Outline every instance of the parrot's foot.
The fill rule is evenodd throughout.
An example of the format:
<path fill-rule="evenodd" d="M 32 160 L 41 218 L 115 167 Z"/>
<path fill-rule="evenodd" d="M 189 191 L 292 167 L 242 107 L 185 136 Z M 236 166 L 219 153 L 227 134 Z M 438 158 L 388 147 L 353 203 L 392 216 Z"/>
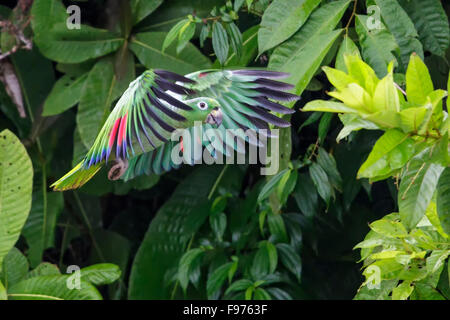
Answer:
<path fill-rule="evenodd" d="M 124 174 L 128 167 L 128 160 L 125 159 L 125 160 L 119 158 L 119 159 L 114 160 L 114 163 L 108 173 L 108 179 L 111 180 L 117 180 Z"/>

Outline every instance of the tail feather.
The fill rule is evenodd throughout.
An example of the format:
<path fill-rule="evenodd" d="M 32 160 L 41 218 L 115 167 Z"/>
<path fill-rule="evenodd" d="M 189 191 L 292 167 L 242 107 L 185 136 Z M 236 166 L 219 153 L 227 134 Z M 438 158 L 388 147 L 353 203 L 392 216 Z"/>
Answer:
<path fill-rule="evenodd" d="M 75 189 L 80 187 L 88 181 L 99 171 L 103 164 L 103 162 L 93 165 L 87 169 L 83 168 L 83 162 L 80 162 L 79 164 L 57 181 L 51 185 L 54 191 L 63 191 L 71 189 Z"/>

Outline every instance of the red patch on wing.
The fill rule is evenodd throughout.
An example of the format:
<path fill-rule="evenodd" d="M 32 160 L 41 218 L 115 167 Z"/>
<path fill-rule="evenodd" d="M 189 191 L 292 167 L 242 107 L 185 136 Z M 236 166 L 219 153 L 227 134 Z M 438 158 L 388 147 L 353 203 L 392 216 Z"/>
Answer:
<path fill-rule="evenodd" d="M 116 136 L 117 130 L 121 121 L 121 118 L 116 119 L 116 120 L 110 133 L 109 144 L 108 142 L 109 148 L 112 148 Z"/>
<path fill-rule="evenodd" d="M 118 136 L 118 145 L 121 145 L 123 141 L 124 140 L 125 140 L 126 133 L 127 117 L 127 112 L 121 119 L 119 131 Z"/>
<path fill-rule="evenodd" d="M 182 152 L 184 152 L 183 139 L 183 137 L 180 137 L 180 148 Z"/>
<path fill-rule="evenodd" d="M 207 75 L 209 73 L 199 73 L 198 78 L 201 78 Z"/>

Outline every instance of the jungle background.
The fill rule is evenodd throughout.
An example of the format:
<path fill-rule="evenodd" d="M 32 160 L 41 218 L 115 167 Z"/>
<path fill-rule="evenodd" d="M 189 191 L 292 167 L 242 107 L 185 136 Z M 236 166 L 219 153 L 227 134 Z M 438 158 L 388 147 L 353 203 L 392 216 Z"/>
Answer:
<path fill-rule="evenodd" d="M 332 80 L 322 67 L 327 66 L 346 71 L 348 53 L 361 57 L 380 79 L 388 74 L 389 62 L 394 61 L 393 78 L 398 88 L 412 98 L 407 70 L 420 70 L 416 79 L 425 79 L 419 88 L 430 78 L 436 91 L 448 90 L 450 51 L 449 21 L 450 2 L 434 0 L 272 0 L 105 0 L 73 1 L 45 0 L 5 0 L 0 7 L 0 299 L 382 299 L 449 299 L 449 186 L 448 151 L 448 126 L 425 137 L 445 155 L 438 159 L 433 156 L 409 178 L 400 168 L 415 167 L 414 153 L 387 158 L 392 170 L 371 178 L 356 175 L 383 133 L 383 128 L 359 122 L 342 135 L 344 118 L 329 112 L 301 112 L 306 104 L 318 99 L 331 100 L 327 93 L 333 90 Z M 143 176 L 130 181 L 108 181 L 106 169 L 79 190 L 54 193 L 49 186 L 79 162 L 92 143 L 115 102 L 134 78 L 149 68 L 166 69 L 181 74 L 209 68 L 233 68 L 256 67 L 292 73 L 287 81 L 295 85 L 295 93 L 303 97 L 293 106 L 292 127 L 280 130 L 280 171 L 273 177 L 260 176 L 258 165 L 189 165 L 161 175 Z M 399 207 L 399 181 L 409 180 L 406 192 L 417 190 L 412 207 Z M 81 290 L 72 290 L 66 286 L 75 266 L 81 267 Z M 377 287 L 370 288 L 368 267 L 375 262 L 382 271 Z M 441 122 L 447 120 L 445 94 L 435 104 L 431 92 L 428 100 L 441 108 Z M 68 28 L 75 23 L 73 4 L 79 8 L 81 28 Z"/>

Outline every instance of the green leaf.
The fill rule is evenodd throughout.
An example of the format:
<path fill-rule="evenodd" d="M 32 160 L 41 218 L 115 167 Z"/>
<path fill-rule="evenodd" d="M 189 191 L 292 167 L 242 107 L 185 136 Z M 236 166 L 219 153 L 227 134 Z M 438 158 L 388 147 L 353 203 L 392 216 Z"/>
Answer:
<path fill-rule="evenodd" d="M 303 27 L 288 40 L 276 48 L 270 58 L 268 68 L 274 70 L 292 73 L 286 81 L 292 84 L 296 85 L 295 93 L 300 95 L 313 77 L 325 56 L 341 32 L 340 30 L 332 31 L 336 26 L 342 17 L 350 1 L 334 1 L 324 5 L 313 12 Z M 291 71 L 296 70 L 296 72 Z"/>
<path fill-rule="evenodd" d="M 324 140 L 330 128 L 331 123 L 333 116 L 333 114 L 331 113 L 324 113 L 321 118 L 319 123 L 318 130 L 318 135 L 319 143 L 323 143 Z"/>
<path fill-rule="evenodd" d="M 163 2 L 163 0 L 131 0 L 130 5 L 133 17 L 133 25 L 137 24 L 139 22 L 158 8 Z"/>
<path fill-rule="evenodd" d="M 224 264 L 215 269 L 208 278 L 206 285 L 207 289 L 207 293 L 208 299 L 211 299 L 216 291 L 218 291 L 224 283 L 227 278 L 228 278 L 229 272 L 233 266 L 234 265 L 233 261 L 228 263 Z"/>
<path fill-rule="evenodd" d="M 269 294 L 265 289 L 261 288 L 257 288 L 254 290 L 253 299 L 256 300 L 271 300 L 271 296 Z"/>
<path fill-rule="evenodd" d="M 76 289 L 69 289 L 68 283 L 75 275 L 70 276 L 66 275 L 48 275 L 46 276 L 39 276 L 27 279 L 20 282 L 15 285 L 8 290 L 8 297 L 13 300 L 101 300 L 102 297 L 96 288 L 91 284 L 80 279 L 80 290 Z"/>
<path fill-rule="evenodd" d="M 380 20 L 380 29 L 371 30 L 368 28 L 369 22 L 368 24 L 369 17 L 364 15 L 356 15 L 355 27 L 357 32 L 362 50 L 362 55 L 365 61 L 374 69 L 378 77 L 383 77 L 387 72 L 387 66 L 392 61 L 396 61 L 394 54 L 399 53 L 399 48 L 393 36 L 384 26 Z"/>
<path fill-rule="evenodd" d="M 22 233 L 26 240 L 29 248 L 28 254 L 28 258 L 30 261 L 31 267 L 35 267 L 42 261 L 42 257 L 44 250 L 54 246 L 54 241 L 56 225 L 60 214 L 64 206 L 64 202 L 62 193 L 43 193 L 43 187 L 46 189 L 47 186 L 42 186 L 42 178 L 37 176 L 35 179 L 35 183 L 32 201 L 32 207 L 27 220 L 23 228 Z"/>
<path fill-rule="evenodd" d="M 7 300 L 7 293 L 5 288 L 1 281 L 0 282 L 0 300 Z"/>
<path fill-rule="evenodd" d="M 182 27 L 179 34 L 178 40 L 178 44 L 176 50 L 177 54 L 179 54 L 186 46 L 194 35 L 196 27 L 196 23 L 189 21 L 189 23 Z"/>
<path fill-rule="evenodd" d="M 317 162 L 327 174 L 330 181 L 333 186 L 338 190 L 342 191 L 342 179 L 337 168 L 336 162 L 333 156 L 320 147 L 318 151 Z"/>
<path fill-rule="evenodd" d="M 380 8 L 382 18 L 385 22 L 387 27 L 396 39 L 400 49 L 400 58 L 403 68 L 405 71 L 410 57 L 413 52 L 417 53 L 423 60 L 424 57 L 422 43 L 417 39 L 418 35 L 413 23 L 410 18 L 397 1 L 385 0 L 375 0 L 376 5 Z"/>
<path fill-rule="evenodd" d="M 414 286 L 410 284 L 412 283 L 409 281 L 405 281 L 400 284 L 400 285 L 393 289 L 392 294 L 392 300 L 405 300 L 410 296 L 414 289 Z"/>
<path fill-rule="evenodd" d="M 26 279 L 27 279 L 39 276 L 50 275 L 56 275 L 61 274 L 61 273 L 57 266 L 53 264 L 46 262 L 42 262 L 34 269 L 28 272 L 27 276 L 26 274 Z"/>
<path fill-rule="evenodd" d="M 114 72 L 114 66 L 111 59 L 101 59 L 94 65 L 87 78 L 81 94 L 77 115 L 77 127 L 81 138 L 86 148 L 90 148 L 94 141 L 103 124 L 110 112 L 111 103 L 121 94 L 113 89 L 116 85 L 117 78 Z"/>
<path fill-rule="evenodd" d="M 318 198 L 316 190 L 314 185 L 309 175 L 304 173 L 299 174 L 298 181 L 295 188 L 293 195 L 299 208 L 305 216 L 309 217 L 313 217 L 317 213 L 318 205 Z"/>
<path fill-rule="evenodd" d="M 226 215 L 222 212 L 216 212 L 218 213 L 211 214 L 209 219 L 211 228 L 219 241 L 223 241 L 223 237 L 226 227 L 227 223 L 227 219 Z"/>
<path fill-rule="evenodd" d="M 220 173 L 221 166 L 208 166 L 195 171 L 180 184 L 166 203 L 161 207 L 152 221 L 136 255 L 132 267 L 129 284 L 129 299 L 137 299 L 166 298 L 170 297 L 171 288 L 164 285 L 164 275 L 168 269 L 175 268 L 185 251 L 185 247 L 192 236 L 208 218 L 211 204 L 205 200 Z"/>
<path fill-rule="evenodd" d="M 26 258 L 17 248 L 13 247 L 5 257 L 3 261 L 2 270 L 0 273 L 0 281 L 5 285 L 3 286 L 7 289 L 17 283 L 25 277 L 28 271 L 29 266 Z"/>
<path fill-rule="evenodd" d="M 450 235 L 450 197 L 448 196 L 450 193 L 450 169 L 448 166 L 442 173 L 439 179 L 437 187 L 437 211 L 441 225 L 444 231 L 448 235 Z"/>
<path fill-rule="evenodd" d="M 243 42 L 242 35 L 239 29 L 234 22 L 233 22 L 226 24 L 226 29 L 230 37 L 230 40 L 233 51 L 236 55 L 238 59 L 240 59 L 242 51 L 242 46 Z"/>
<path fill-rule="evenodd" d="M 413 298 L 414 296 L 414 300 L 445 300 L 445 298 L 434 288 L 426 284 L 420 283 L 416 283 L 415 285 L 415 289 L 412 296 L 410 297 Z"/>
<path fill-rule="evenodd" d="M 285 174 L 288 174 L 288 169 L 284 169 L 272 177 L 270 179 L 264 186 L 259 193 L 257 201 L 260 202 L 267 198 L 272 192 L 274 192 L 277 186 Z"/>
<path fill-rule="evenodd" d="M 276 246 L 280 256 L 280 260 L 283 265 L 291 272 L 295 275 L 299 283 L 301 282 L 302 263 L 301 259 L 298 253 L 294 251 L 294 249 L 289 245 L 284 243 L 280 243 Z"/>
<path fill-rule="evenodd" d="M 175 46 L 169 46 L 165 52 L 161 50 L 166 34 L 162 32 L 147 32 L 143 33 L 139 33 L 130 41 L 130 49 L 134 52 L 141 63 L 145 65 L 146 68 L 159 68 L 164 69 L 182 74 L 185 74 L 196 71 L 200 69 L 207 69 L 211 66 L 209 59 L 202 54 L 193 44 L 187 43 L 186 47 L 177 55 Z"/>
<path fill-rule="evenodd" d="M 411 139 L 408 136 L 408 135 L 396 129 L 390 129 L 383 134 L 377 141 L 374 146 L 366 161 L 362 165 L 359 170 L 357 177 L 360 178 L 366 177 L 367 178 L 373 178 L 377 176 L 382 175 L 389 173 L 391 169 L 388 166 L 388 157 L 390 153 L 394 150 L 400 145 L 406 141 Z"/>
<path fill-rule="evenodd" d="M 313 10 L 318 6 L 321 1 L 319 0 L 274 0 L 264 12 L 261 22 L 261 27 L 258 33 L 258 40 L 259 54 L 260 54 L 276 46 L 291 37 L 306 21 Z"/>
<path fill-rule="evenodd" d="M 287 200 L 288 196 L 292 193 L 293 190 L 297 181 L 297 177 L 298 175 L 297 170 L 289 170 L 289 171 L 285 173 L 278 184 L 277 189 L 277 194 L 279 201 L 280 199 L 280 204 L 284 204 Z"/>
<path fill-rule="evenodd" d="M 374 222 L 370 224 L 370 228 L 374 231 L 390 238 L 403 237 L 407 236 L 407 232 L 405 228 L 402 223 L 396 221 L 392 221 L 384 219 L 382 219 Z"/>
<path fill-rule="evenodd" d="M 164 40 L 162 47 L 162 52 L 166 51 L 165 50 L 172 42 L 176 40 L 183 26 L 190 24 L 190 20 L 188 19 L 183 19 L 173 26 L 167 34 Z"/>
<path fill-rule="evenodd" d="M 327 100 L 315 100 L 308 102 L 302 109 L 302 111 L 319 111 L 324 112 L 345 113 L 355 113 L 359 112 L 355 109 L 351 108 L 340 102 L 338 102 Z"/>
<path fill-rule="evenodd" d="M 399 3 L 408 14 L 412 21 L 413 21 L 419 35 L 419 38 L 423 45 L 425 50 L 427 50 L 434 54 L 444 57 L 447 49 L 450 43 L 450 34 L 448 18 L 440 1 L 438 0 L 399 0 Z"/>
<path fill-rule="evenodd" d="M 220 22 L 214 22 L 212 29 L 212 43 L 214 52 L 216 55 L 221 65 L 223 65 L 225 62 L 227 58 L 229 49 L 229 42 L 227 34 L 225 29 Z"/>
<path fill-rule="evenodd" d="M 359 57 L 361 57 L 360 52 L 358 48 L 351 38 L 347 35 L 344 35 L 343 39 L 336 57 L 335 68 L 342 71 L 347 72 L 347 69 L 345 65 L 344 58 L 345 55 L 355 55 Z"/>
<path fill-rule="evenodd" d="M 284 242 L 288 242 L 288 237 L 285 226 L 284 221 L 280 213 L 274 213 L 270 211 L 268 215 L 267 220 L 269 228 L 271 234 L 275 236 L 276 241 Z"/>
<path fill-rule="evenodd" d="M 444 169 L 440 164 L 432 163 L 429 159 L 429 150 L 425 149 L 422 153 L 412 159 L 402 174 L 398 194 L 398 203 L 400 215 L 403 222 L 410 229 L 414 228 L 424 215 L 436 189 L 439 177 Z"/>
<path fill-rule="evenodd" d="M 109 263 L 103 263 L 101 264 L 97 264 L 86 267 L 80 270 L 81 274 L 81 279 L 94 285 L 103 285 L 110 284 L 114 282 L 120 278 L 121 274 L 121 270 L 117 265 Z"/>
<path fill-rule="evenodd" d="M 199 260 L 204 253 L 204 251 L 200 248 L 196 248 L 188 251 L 181 257 L 178 268 L 178 279 L 183 290 L 186 291 L 189 281 L 189 277 L 191 270 L 192 272 L 192 267 L 191 267 L 198 258 Z"/>
<path fill-rule="evenodd" d="M 427 97 L 434 89 L 430 74 L 429 75 L 428 69 L 424 62 L 416 54 L 412 54 L 409 63 L 406 74 L 406 90 L 408 102 L 418 106 L 421 106 L 427 102 Z"/>
<path fill-rule="evenodd" d="M 430 253 L 432 254 L 426 258 L 426 267 L 428 272 L 430 273 L 434 273 L 440 269 L 444 264 L 447 258 L 450 254 L 450 250 L 434 250 Z"/>
<path fill-rule="evenodd" d="M 258 249 L 253 259 L 253 262 L 250 268 L 250 272 L 254 279 L 257 280 L 262 278 L 266 275 L 274 272 L 276 268 L 278 260 L 277 252 L 276 248 L 273 244 L 268 241 L 261 241 Z"/>
<path fill-rule="evenodd" d="M 54 85 L 52 90 L 45 101 L 44 107 L 42 115 L 45 116 L 49 116 L 59 114 L 65 111 L 73 106 L 79 102 L 80 97 L 83 87 L 88 75 L 89 74 L 85 73 L 77 78 L 69 75 L 65 75 L 58 80 Z"/>
<path fill-rule="evenodd" d="M 328 206 L 330 199 L 333 194 L 334 197 L 334 191 L 333 193 L 332 187 L 329 181 L 328 177 L 326 173 L 319 164 L 315 163 L 313 163 L 309 168 L 309 172 L 312 180 L 318 192 L 322 199 L 326 202 L 327 206 Z"/>
<path fill-rule="evenodd" d="M 363 287 L 359 288 L 357 294 L 355 295 L 354 300 L 386 300 L 389 298 L 389 294 L 396 285 L 398 281 L 392 280 L 383 280 L 385 281 L 381 281 L 380 286 L 379 288 L 368 288 L 365 284 Z"/>
<path fill-rule="evenodd" d="M 225 292 L 225 295 L 227 295 L 232 292 L 245 290 L 253 285 L 253 282 L 249 280 L 245 279 L 241 279 L 234 282 L 229 286 Z"/>
<path fill-rule="evenodd" d="M 242 35 L 242 50 L 241 48 L 242 53 L 240 58 L 237 57 L 236 52 L 232 52 L 226 61 L 224 66 L 228 67 L 237 66 L 242 66 L 240 67 L 246 66 L 253 61 L 257 54 L 257 36 L 259 28 L 259 25 L 255 25 L 245 31 Z M 213 67 L 219 67 L 219 62 L 217 59 Z"/>
<path fill-rule="evenodd" d="M 3 259 L 15 244 L 19 237 L 23 226 L 28 216 L 31 206 L 32 192 L 33 170 L 31 162 L 26 150 L 17 137 L 10 131 L 6 129 L 0 132 L 0 175 L 2 178 L 0 182 L 0 264 L 1 267 Z"/>

